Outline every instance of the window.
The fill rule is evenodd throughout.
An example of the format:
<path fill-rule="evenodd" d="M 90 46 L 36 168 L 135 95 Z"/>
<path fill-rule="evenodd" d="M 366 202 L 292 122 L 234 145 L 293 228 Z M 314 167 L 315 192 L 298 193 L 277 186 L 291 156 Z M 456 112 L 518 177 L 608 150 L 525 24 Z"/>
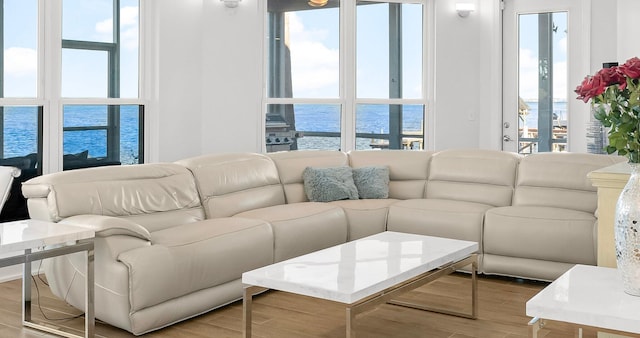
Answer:
<path fill-rule="evenodd" d="M 36 170 L 37 174 L 63 169 L 98 165 L 139 163 L 143 162 L 144 108 L 139 97 L 139 0 L 64 0 L 45 2 L 34 0 L 0 0 L 2 28 L 0 63 L 0 155 L 6 165 L 14 164 Z M 39 14 L 46 10 L 63 15 L 57 17 L 49 13 Z M 45 38 L 60 41 L 59 44 L 45 42 Z M 63 159 L 62 163 L 48 160 L 57 158 Z M 48 32 L 40 37 L 38 32 Z M 48 121 L 48 125 L 43 127 L 43 121 Z M 30 161 L 19 161 L 23 157 Z"/>
<path fill-rule="evenodd" d="M 329 1 L 323 6 L 313 6 L 314 2 L 292 2 L 269 0 L 267 6 L 268 26 L 266 106 L 265 143 L 267 152 L 304 149 L 350 150 L 355 149 L 422 149 L 424 145 L 425 98 L 423 60 L 425 2 L 421 1 L 407 1 L 400 3 L 390 3 L 382 1 L 359 1 L 353 0 Z M 354 13 L 347 18 L 345 13 Z"/>
<path fill-rule="evenodd" d="M 357 58 L 356 69 L 357 99 L 356 112 L 356 149 L 422 149 L 424 137 L 423 129 L 424 105 L 380 104 L 378 102 L 407 99 L 420 99 L 422 95 L 422 31 L 422 4 L 383 3 L 371 1 L 358 1 L 356 23 L 356 52 Z"/>
<path fill-rule="evenodd" d="M 61 97 L 66 98 L 82 98 L 87 104 L 64 104 L 62 113 L 63 119 L 63 166 L 64 170 L 90 166 L 143 163 L 143 132 L 144 110 L 142 105 L 114 105 L 110 99 L 138 97 L 138 0 L 104 0 L 94 1 L 90 4 L 82 0 L 63 0 L 62 15 L 62 62 Z"/>
<path fill-rule="evenodd" d="M 0 165 L 20 167 L 21 173 L 0 216 L 1 221 L 27 218 L 26 203 L 21 194 L 20 183 L 38 175 L 61 170 L 103 165 L 143 163 L 144 109 L 139 93 L 139 0 L 64 0 L 50 1 L 28 0 L 0 0 L 0 16 L 2 35 L 0 46 Z"/>
<path fill-rule="evenodd" d="M 519 71 L 520 75 L 519 92 L 520 103 L 519 112 L 519 152 L 524 153 L 558 151 L 566 151 L 567 135 L 567 98 L 566 91 L 554 91 L 554 87 L 567 88 L 566 64 L 567 18 L 567 12 L 557 12 L 553 13 L 543 13 L 523 14 L 519 15 L 519 40 L 520 62 Z"/>
<path fill-rule="evenodd" d="M 65 105 L 63 111 L 64 120 L 63 147 L 64 151 L 63 166 L 64 170 L 97 166 L 141 163 L 142 143 L 144 111 L 142 105 Z"/>
<path fill-rule="evenodd" d="M 0 53 L 0 85 L 0 165 L 14 166 L 22 169 L 22 177 L 30 178 L 41 174 L 42 148 L 42 135 L 43 107 L 42 102 L 37 101 L 38 49 L 38 2 L 34 0 L 0 0 L 1 18 L 3 22 L 2 38 L 0 42 L 2 53 Z"/>

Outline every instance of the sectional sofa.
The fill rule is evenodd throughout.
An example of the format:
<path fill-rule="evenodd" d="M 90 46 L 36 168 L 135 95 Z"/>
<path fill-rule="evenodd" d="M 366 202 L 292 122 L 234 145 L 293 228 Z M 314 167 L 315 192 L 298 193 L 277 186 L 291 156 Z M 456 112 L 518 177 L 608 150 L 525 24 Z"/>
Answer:
<path fill-rule="evenodd" d="M 622 157 L 569 153 L 536 154 L 524 157 L 513 153 L 487 150 L 391 151 L 297 151 L 266 154 L 244 153 L 206 155 L 174 162 L 84 169 L 44 175 L 25 182 L 23 188 L 31 218 L 90 226 L 96 230 L 95 249 L 95 301 L 97 318 L 138 335 L 181 321 L 240 299 L 242 291 L 241 274 L 245 271 L 386 230 L 415 233 L 476 241 L 480 244 L 478 272 L 552 281 L 574 264 L 596 264 L 596 192 L 586 177 L 588 172 L 622 161 Z M 361 174 L 372 168 L 388 172 L 386 180 L 362 180 L 358 196 L 364 196 L 363 183 L 383 194 L 375 198 L 338 200 L 327 202 L 309 201 L 310 185 L 306 173 L 312 169 L 346 167 Z M 47 260 L 45 272 L 53 292 L 79 309 L 83 306 L 85 273 L 81 254 Z"/>

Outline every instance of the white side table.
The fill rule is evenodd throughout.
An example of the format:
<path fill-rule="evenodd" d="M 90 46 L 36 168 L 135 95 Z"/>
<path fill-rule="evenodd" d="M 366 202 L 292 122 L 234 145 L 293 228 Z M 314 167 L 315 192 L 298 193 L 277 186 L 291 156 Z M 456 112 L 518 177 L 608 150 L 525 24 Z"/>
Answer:
<path fill-rule="evenodd" d="M 526 315 L 534 318 L 530 323 L 532 336 L 537 337 L 538 331 L 544 324 L 545 320 L 561 321 L 576 324 L 581 327 L 597 328 L 603 332 L 640 334 L 640 297 L 632 296 L 623 292 L 622 282 L 617 269 L 604 267 L 580 265 L 576 265 L 532 298 L 526 304 Z"/>
<path fill-rule="evenodd" d="M 82 251 L 86 251 L 87 270 L 85 308 L 85 337 L 94 337 L 95 325 L 94 298 L 94 279 L 93 256 L 94 244 L 93 240 L 95 232 L 89 228 L 35 220 L 25 220 L 5 223 L 0 223 L 0 253 L 25 252 L 22 254 L 0 259 L 0 267 L 24 264 L 23 277 L 23 325 L 66 337 L 80 337 L 73 334 L 35 323 L 31 321 L 31 280 L 32 262 L 43 259 Z M 33 249 L 43 249 L 40 251 L 32 252 Z M 48 246 L 54 246 L 54 248 L 45 248 Z"/>

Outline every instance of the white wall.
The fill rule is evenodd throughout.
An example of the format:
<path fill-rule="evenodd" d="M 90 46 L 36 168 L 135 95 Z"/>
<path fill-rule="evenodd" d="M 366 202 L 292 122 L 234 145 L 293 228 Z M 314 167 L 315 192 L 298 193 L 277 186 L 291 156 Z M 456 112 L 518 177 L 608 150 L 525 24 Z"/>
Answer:
<path fill-rule="evenodd" d="M 433 149 L 460 148 L 472 148 L 501 149 L 502 118 L 501 111 L 501 42 L 499 1 L 491 0 L 479 0 L 467 1 L 476 5 L 476 10 L 465 18 L 459 17 L 455 10 L 455 1 L 436 0 L 435 12 L 436 38 L 435 50 L 436 54 L 436 74 L 434 111 L 435 115 L 435 125 L 432 131 L 435 135 Z"/>
<path fill-rule="evenodd" d="M 617 20 L 609 22 L 609 24 L 616 23 L 617 25 L 617 49 L 618 59 L 621 64 L 630 58 L 635 56 L 640 57 L 640 44 L 638 41 L 638 18 L 640 14 L 640 1 L 636 0 L 617 0 Z"/>
<path fill-rule="evenodd" d="M 591 75 L 601 69 L 604 62 L 625 62 L 617 57 L 617 28 L 617 24 L 611 24 L 616 22 L 617 14 L 617 1 L 607 0 L 592 0 L 591 44 L 590 48 L 591 52 L 591 61 L 590 63 Z"/>
<path fill-rule="evenodd" d="M 236 9 L 227 9 L 220 1 L 206 0 L 173 1 L 169 0 L 149 1 L 157 28 L 152 30 L 156 51 L 158 87 L 150 94 L 150 131 L 150 161 L 170 161 L 203 153 L 238 151 L 261 151 L 263 122 L 261 111 L 263 83 L 264 0 L 243 0 Z M 490 61 L 495 62 L 491 52 L 496 43 L 492 35 L 494 11 L 479 8 L 470 17 L 463 19 L 458 16 L 451 1 L 436 0 L 436 34 L 443 33 L 436 41 L 438 66 L 436 70 L 436 100 L 431 107 L 435 115 L 435 139 L 431 148 L 472 147 L 486 147 L 500 147 L 499 139 L 485 132 L 484 128 L 500 131 L 500 122 L 490 116 L 501 116 L 495 106 L 485 105 L 486 96 L 495 95 L 495 86 L 486 85 L 486 77 L 495 81 Z M 494 0 L 476 0 L 478 6 L 497 7 Z"/>
<path fill-rule="evenodd" d="M 151 44 L 146 60 L 151 62 L 146 67 L 147 76 L 155 80 L 155 85 L 148 92 L 150 103 L 146 114 L 149 127 L 149 161 L 172 161 L 202 153 L 202 97 L 203 93 L 202 82 L 203 73 L 202 64 L 203 36 L 202 32 L 203 22 L 203 0 L 155 0 L 146 2 L 151 17 L 146 28 L 145 42 Z"/>
<path fill-rule="evenodd" d="M 262 51 L 264 23 L 264 0 L 243 0 L 237 8 L 226 8 L 221 1 L 205 0 L 204 4 L 202 81 L 202 149 L 203 153 L 245 151 L 260 151 L 263 140 L 261 134 L 264 120 L 261 111 L 263 80 L 263 59 Z"/>
<path fill-rule="evenodd" d="M 156 67 L 152 69 L 159 83 L 150 95 L 151 133 L 149 138 L 151 161 L 169 161 L 203 153 L 241 151 L 261 151 L 263 119 L 261 112 L 263 84 L 264 0 L 243 0 L 236 9 L 228 9 L 218 0 L 153 0 L 148 2 L 155 10 L 153 20 L 158 27 L 152 31 L 152 42 L 157 43 Z M 501 14 L 498 0 L 469 0 L 476 4 L 476 11 L 466 18 L 460 18 L 455 12 L 453 0 L 435 0 L 435 98 L 430 108 L 435 123 L 426 130 L 434 133 L 434 143 L 426 146 L 433 149 L 457 148 L 463 147 L 500 149 L 502 132 L 501 97 L 500 85 L 501 79 Z M 640 45 L 634 42 L 633 20 L 640 11 L 640 0 L 592 0 L 590 61 L 591 69 L 596 72 L 606 60 L 624 62 L 629 56 L 640 55 Z"/>
<path fill-rule="evenodd" d="M 435 112 L 434 149 L 469 147 L 478 147 L 480 130 L 478 121 L 482 118 L 480 110 L 481 100 L 479 86 L 481 74 L 478 70 L 482 68 L 481 45 L 487 42 L 486 37 L 482 36 L 481 21 L 476 10 L 464 19 L 456 14 L 454 1 L 438 0 L 435 4 L 435 37 L 436 69 L 434 113 Z"/>

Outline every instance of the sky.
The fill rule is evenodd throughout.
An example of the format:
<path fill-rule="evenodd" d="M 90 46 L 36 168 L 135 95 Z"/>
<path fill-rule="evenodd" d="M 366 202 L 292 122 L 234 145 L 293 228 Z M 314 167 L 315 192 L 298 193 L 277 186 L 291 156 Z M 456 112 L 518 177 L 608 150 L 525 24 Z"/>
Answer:
<path fill-rule="evenodd" d="M 292 77 L 294 98 L 337 98 L 339 93 L 339 8 L 320 8 L 311 10 L 291 12 L 288 14 L 292 65 Z M 356 55 L 357 59 L 357 94 L 359 98 L 388 98 L 389 57 L 388 4 L 358 6 L 357 19 Z M 422 54 L 422 5 L 404 4 L 403 9 L 403 94 L 405 98 L 421 98 Z"/>
<path fill-rule="evenodd" d="M 520 71 L 519 92 L 521 97 L 526 101 L 537 101 L 538 93 L 538 14 L 524 14 L 519 16 L 520 35 L 519 40 L 519 63 Z M 567 97 L 567 32 L 567 17 L 566 12 L 560 12 L 553 15 L 553 22 L 558 27 L 557 31 L 553 35 L 553 70 L 554 78 L 553 84 L 554 100 L 566 101 Z"/>
<path fill-rule="evenodd" d="M 289 13 L 291 41 L 292 77 L 294 97 L 315 98 L 337 97 L 339 86 L 339 25 L 337 8 L 323 8 Z M 357 7 L 357 94 L 358 98 L 388 98 L 388 6 L 384 4 Z M 405 98 L 421 98 L 421 62 L 422 52 L 421 35 L 422 13 L 420 5 L 404 5 L 403 20 L 403 34 L 404 46 L 403 50 L 404 78 L 403 89 Z M 519 48 L 520 80 L 520 96 L 528 100 L 537 100 L 538 92 L 538 32 L 537 15 L 520 15 L 520 44 Z M 553 22 L 559 27 L 553 37 L 554 63 L 554 100 L 566 100 L 567 96 L 567 18 L 566 13 L 555 13 Z"/>
<path fill-rule="evenodd" d="M 37 0 L 5 0 L 4 67 L 4 97 L 36 97 L 37 63 Z M 102 51 L 82 51 L 65 49 L 62 53 L 62 97 L 107 97 L 107 53 Z M 112 42 L 112 0 L 63 0 L 63 25 L 62 29 L 63 39 L 81 40 L 103 42 Z M 138 97 L 138 0 L 121 0 L 121 97 Z"/>
<path fill-rule="evenodd" d="M 294 97 L 317 98 L 336 98 L 339 94 L 339 8 L 321 8 L 312 10 L 292 12 L 289 16 Z M 36 97 L 37 52 L 37 0 L 5 0 L 5 78 L 4 97 Z M 358 6 L 357 17 L 357 94 L 359 98 L 388 98 L 388 4 Z M 107 57 L 105 52 L 64 50 L 62 55 L 63 69 L 62 97 L 106 97 L 107 77 Z M 94 41 L 111 42 L 112 0 L 63 0 L 63 38 Z M 403 7 L 403 89 L 405 98 L 421 98 L 422 16 L 421 5 L 406 3 Z M 121 0 L 121 38 L 122 42 L 121 59 L 121 97 L 137 97 L 138 71 L 138 0 Z M 537 98 L 537 15 L 520 15 L 520 96 L 526 99 Z M 554 35 L 554 99 L 566 100 L 567 94 L 566 73 L 566 14 L 555 14 L 554 21 L 559 28 Z"/>

